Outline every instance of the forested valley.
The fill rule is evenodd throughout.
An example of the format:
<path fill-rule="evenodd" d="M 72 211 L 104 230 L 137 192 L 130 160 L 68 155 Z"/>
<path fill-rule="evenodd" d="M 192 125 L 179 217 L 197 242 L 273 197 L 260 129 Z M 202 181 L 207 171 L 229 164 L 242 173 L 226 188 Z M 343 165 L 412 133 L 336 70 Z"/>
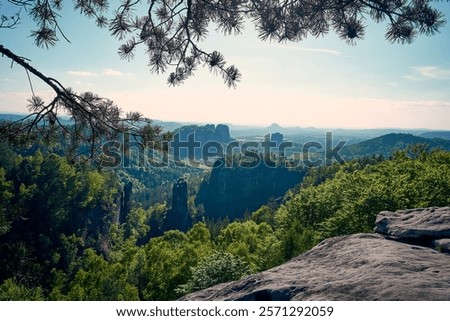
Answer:
<path fill-rule="evenodd" d="M 0 300 L 173 300 L 193 291 L 262 271 L 285 262 L 329 237 L 373 231 L 375 217 L 380 211 L 432 206 L 450 206 L 450 152 L 437 149 L 429 151 L 421 146 L 412 146 L 395 152 L 389 157 L 367 156 L 331 166 L 307 169 L 298 180 L 298 185 L 291 189 L 280 199 L 269 198 L 265 205 L 231 220 L 227 217 L 211 219 L 215 215 L 206 212 L 196 201 L 196 196 L 208 173 L 197 168 L 184 168 L 111 170 L 92 165 L 89 161 L 75 161 L 52 149 L 41 146 L 20 149 L 3 141 L 0 146 Z M 170 209 L 172 183 L 181 176 L 188 185 L 188 210 L 192 224 L 185 230 L 167 230 L 152 236 L 155 222 L 161 222 Z M 124 186 L 126 181 L 133 182 L 135 194 L 125 198 Z"/>
<path fill-rule="evenodd" d="M 292 259 L 330 237 L 372 231 L 379 211 L 450 205 L 450 136 L 448 118 L 448 67 L 447 8 L 441 1 L 421 0 L 395 1 L 245 1 L 209 1 L 8 0 L 0 3 L 1 58 L 0 112 L 13 113 L 0 118 L 0 300 L 110 300 L 175 300 L 195 291 L 272 268 Z M 257 133 L 243 125 L 239 132 L 254 135 L 251 140 L 231 135 L 227 125 L 189 125 L 179 129 L 174 121 L 256 124 L 275 122 L 303 127 L 289 129 L 292 150 L 284 153 L 282 127 L 275 123 Z M 162 165 L 166 146 L 174 137 L 181 138 L 181 145 L 189 148 Z M 191 164 L 191 157 L 203 157 L 208 148 L 189 153 L 199 142 L 227 155 Z M 273 163 L 260 137 L 271 132 L 280 152 Z M 334 42 L 338 40 L 352 46 L 366 38 L 385 40 L 402 46 L 385 47 L 380 41 L 351 50 Z M 224 92 L 201 74 L 206 70 L 226 88 L 235 89 L 242 82 L 239 93 Z M 332 143 L 332 133 L 306 125 L 333 129 L 336 141 L 353 140 L 359 143 L 347 147 Z M 147 156 L 156 156 L 157 167 L 141 160 L 141 146 L 149 146 Z M 288 167 L 285 161 L 302 162 L 306 153 L 314 159 L 305 166 Z M 146 117 L 169 120 L 173 128 L 164 128 Z M 137 163 L 122 155 L 132 149 L 138 149 Z M 116 152 L 126 137 L 133 139 L 129 150 L 122 146 L 122 154 Z M 367 128 L 363 136 L 340 128 Z M 186 83 L 185 90 L 168 92 L 164 86 L 176 87 Z M 319 161 L 329 150 L 337 160 Z M 388 128 L 413 128 L 397 133 L 383 132 Z M 233 154 L 233 147 L 249 146 L 239 155 Z M 105 142 L 110 143 L 102 155 L 96 153 Z M 275 44 L 269 56 L 264 41 Z M 225 42 L 222 36 L 229 36 L 237 42 Z M 422 127 L 440 131 L 422 133 Z M 197 132 L 197 141 L 190 140 L 192 132 Z M 434 35 L 435 43 L 423 38 Z M 417 39 L 417 46 L 404 49 Z"/>

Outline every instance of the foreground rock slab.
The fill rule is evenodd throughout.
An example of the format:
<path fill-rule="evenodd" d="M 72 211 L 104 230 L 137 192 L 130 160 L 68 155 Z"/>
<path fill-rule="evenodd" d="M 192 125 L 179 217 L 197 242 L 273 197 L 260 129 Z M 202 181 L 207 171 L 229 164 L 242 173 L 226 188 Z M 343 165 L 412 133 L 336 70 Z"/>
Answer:
<path fill-rule="evenodd" d="M 358 234 L 350 236 L 333 238 L 326 240 L 311 250 L 280 266 L 241 280 L 222 284 L 187 295 L 181 300 L 372 300 L 450 300 L 450 256 L 430 248 L 394 241 L 385 236 L 374 234 Z"/>
<path fill-rule="evenodd" d="M 450 207 L 433 208 L 415 209 L 405 210 L 394 212 L 385 211 L 380 213 L 377 217 L 376 222 L 375 232 L 385 235 L 387 235 L 401 239 L 414 239 L 418 240 L 423 239 L 435 239 L 450 238 Z"/>

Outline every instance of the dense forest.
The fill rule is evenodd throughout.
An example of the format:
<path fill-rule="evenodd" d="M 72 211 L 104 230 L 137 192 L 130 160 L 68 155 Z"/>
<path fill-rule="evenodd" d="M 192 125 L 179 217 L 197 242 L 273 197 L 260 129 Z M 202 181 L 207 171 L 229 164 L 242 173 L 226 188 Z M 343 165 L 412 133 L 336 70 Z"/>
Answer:
<path fill-rule="evenodd" d="M 181 85 L 202 68 L 221 78 L 226 87 L 235 88 L 242 79 L 241 71 L 214 45 L 216 35 L 238 35 L 246 29 L 254 30 L 259 40 L 294 44 L 308 37 L 319 37 L 331 32 L 350 45 L 362 40 L 372 22 L 384 24 L 386 41 L 402 44 L 411 43 L 417 35 L 434 35 L 444 27 L 445 15 L 428 1 L 213 1 L 151 1 L 146 5 L 139 1 L 75 0 L 72 8 L 63 0 L 10 0 L 1 2 L 0 30 L 4 31 L 0 51 L 8 66 L 26 70 L 20 79 L 5 72 L 2 93 L 8 99 L 17 99 L 24 82 L 29 96 L 25 117 L 0 123 L 0 300 L 175 300 L 188 293 L 222 282 L 238 279 L 283 263 L 330 237 L 373 230 L 376 213 L 382 211 L 417 207 L 450 205 L 450 156 L 448 140 L 403 137 L 404 144 L 387 146 L 383 138 L 348 148 L 348 161 L 295 171 L 286 168 L 276 169 L 269 174 L 265 167 L 234 167 L 224 170 L 195 167 L 176 160 L 156 169 L 141 161 L 140 146 L 150 144 L 150 154 L 165 155 L 165 143 L 177 137 L 184 141 L 196 130 L 201 143 L 214 140 L 216 152 L 232 139 L 226 126 L 186 126 L 171 134 L 137 111 L 124 111 L 111 100 L 98 94 L 70 88 L 69 83 L 85 88 L 85 81 L 64 77 L 70 74 L 132 76 L 121 83 L 117 77 L 109 83 L 100 77 L 91 87 L 102 92 L 127 93 L 129 107 L 141 104 L 147 112 L 161 101 L 160 109 L 176 106 L 176 117 L 181 119 L 180 106 L 197 117 L 206 110 L 219 120 L 223 111 L 245 119 L 239 104 L 231 105 L 202 79 L 198 88 L 201 96 L 217 98 L 222 101 L 172 94 L 159 95 L 158 87 L 144 81 L 136 69 L 110 69 L 119 64 L 97 48 L 108 46 L 72 14 L 80 13 L 121 42 L 115 50 L 121 59 L 132 60 L 140 49 L 146 55 L 146 68 L 153 74 L 166 74 L 168 86 Z M 287 57 L 278 53 L 272 59 L 289 65 L 266 63 L 261 70 L 262 47 L 246 44 L 230 48 L 242 58 L 253 61 L 258 71 L 243 88 L 262 88 L 248 91 L 252 97 L 259 96 L 246 111 L 259 121 L 259 112 L 266 109 L 275 120 L 279 113 L 294 119 L 276 94 L 294 98 L 291 104 L 305 114 L 302 108 L 317 109 L 299 93 L 322 97 L 319 106 L 331 98 L 325 117 L 317 107 L 318 118 L 330 118 L 331 113 L 348 124 L 364 126 L 364 122 L 348 122 L 348 115 L 371 118 L 371 105 L 354 115 L 343 109 L 335 109 L 333 98 L 374 97 L 368 88 L 391 82 L 397 74 L 400 87 L 406 89 L 404 99 L 388 91 L 374 111 L 382 115 L 389 101 L 407 101 L 414 106 L 432 106 L 427 125 L 447 127 L 435 122 L 438 108 L 446 108 L 446 96 L 440 96 L 445 106 L 435 107 L 436 100 L 423 100 L 446 86 L 429 91 L 423 85 L 425 96 L 412 95 L 417 87 L 399 81 L 411 77 L 395 73 L 394 69 L 410 71 L 421 80 L 442 80 L 442 59 L 413 59 L 407 64 L 377 65 L 378 50 L 346 62 L 307 57 L 311 67 L 321 66 L 332 72 L 322 74 L 288 63 L 298 61 L 300 52 Z M 104 168 L 95 161 L 97 147 L 107 141 L 114 144 L 130 134 L 138 150 L 137 165 L 112 148 L 103 159 L 111 168 Z M 31 50 L 21 24 L 36 47 L 51 48 L 61 40 L 74 44 L 64 55 L 55 54 L 51 60 Z M 306 53 L 326 53 L 341 57 L 358 56 L 320 44 L 311 48 L 297 48 Z M 294 151 L 307 141 L 314 142 L 318 130 L 307 129 L 306 141 L 295 140 Z M 373 79 L 354 80 L 358 75 L 370 73 L 389 70 L 387 79 L 376 73 Z M 129 98 L 140 92 L 150 93 L 138 104 Z M 313 144 L 313 156 L 322 157 L 322 144 Z M 431 142 L 440 149 L 429 150 L 420 145 L 405 145 Z M 185 224 L 179 229 L 173 229 L 182 213 Z M 426 57 L 431 45 L 417 52 L 417 56 Z M 350 83 L 342 84 L 342 69 Z M 297 154 L 293 161 L 304 160 L 304 154 Z M 192 158 L 188 150 L 177 156 Z M 299 120 L 303 125 L 312 122 L 306 117 Z M 273 123 L 271 130 L 279 132 L 281 127 Z M 130 166 L 119 166 L 119 158 Z M 306 78 L 298 74 L 294 70 L 302 70 Z M 399 137 L 388 136 L 391 143 Z M 265 96 L 271 90 L 276 96 Z"/>
<path fill-rule="evenodd" d="M 346 146 L 342 149 L 341 153 L 343 157 L 348 158 L 365 156 L 376 155 L 382 155 L 386 157 L 392 154 L 395 150 L 404 149 L 411 145 L 425 145 L 429 148 L 437 148 L 445 150 L 450 150 L 450 140 L 442 138 L 433 137 L 433 135 L 440 136 L 444 136 L 444 132 L 438 132 L 432 134 L 430 138 L 421 137 L 410 134 L 400 133 L 392 133 L 371 139 L 358 143 Z"/>
<path fill-rule="evenodd" d="M 174 300 L 190 292 L 222 282 L 236 279 L 278 265 L 307 250 L 329 237 L 373 230 L 375 217 L 379 211 L 431 206 L 450 206 L 450 152 L 439 150 L 429 151 L 421 146 L 413 146 L 395 152 L 390 158 L 378 157 L 367 157 L 332 166 L 310 169 L 300 185 L 288 192 L 280 203 L 272 199 L 265 205 L 237 220 L 208 221 L 207 217 L 200 217 L 188 231 L 170 230 L 157 237 L 149 237 L 151 221 L 167 212 L 167 202 L 143 205 L 138 198 L 133 199 L 124 219 L 120 219 L 123 203 L 123 173 L 95 167 L 88 162 L 76 162 L 46 149 L 20 150 L 2 142 L 0 146 L 0 300 Z M 191 212 L 195 212 L 195 188 L 189 193 Z M 194 186 L 200 186 L 200 179 L 196 176 Z"/>

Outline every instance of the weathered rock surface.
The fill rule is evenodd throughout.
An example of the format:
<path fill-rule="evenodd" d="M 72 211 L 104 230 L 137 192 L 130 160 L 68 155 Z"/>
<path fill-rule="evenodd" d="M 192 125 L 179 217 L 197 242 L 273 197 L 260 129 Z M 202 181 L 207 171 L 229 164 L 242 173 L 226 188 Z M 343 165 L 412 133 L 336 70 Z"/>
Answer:
<path fill-rule="evenodd" d="M 377 216 L 376 223 L 375 232 L 382 234 L 391 236 L 402 239 L 433 239 L 450 238 L 450 207 L 444 207 L 440 208 L 435 207 L 431 208 L 406 210 L 394 212 L 384 211 Z"/>
<path fill-rule="evenodd" d="M 428 247 L 410 244 L 403 240 L 399 242 L 387 235 L 373 234 L 357 234 L 355 235 L 327 239 L 309 251 L 282 265 L 237 281 L 222 284 L 190 294 L 181 299 L 185 300 L 450 300 L 450 256 Z M 426 235 L 436 235 L 432 232 L 443 230 L 437 220 L 439 215 L 444 225 L 450 208 L 435 208 L 391 213 L 390 215 L 400 222 L 408 222 L 409 229 L 426 230 Z M 427 216 L 431 222 L 411 217 L 411 213 Z M 387 217 L 386 212 L 382 212 L 377 223 Z M 418 222 L 416 228 L 412 222 Z"/>
<path fill-rule="evenodd" d="M 437 239 L 439 240 L 434 240 L 433 244 L 436 249 L 436 250 L 447 253 L 450 253 L 450 239 Z"/>

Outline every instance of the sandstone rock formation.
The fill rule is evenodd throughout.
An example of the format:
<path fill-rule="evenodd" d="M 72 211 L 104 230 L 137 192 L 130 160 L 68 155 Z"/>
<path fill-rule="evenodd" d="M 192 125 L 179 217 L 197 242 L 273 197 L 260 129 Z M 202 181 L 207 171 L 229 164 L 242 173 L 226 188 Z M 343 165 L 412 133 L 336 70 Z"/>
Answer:
<path fill-rule="evenodd" d="M 275 143 L 275 148 L 279 148 L 280 146 L 283 142 L 284 138 L 283 134 L 276 132 L 270 134 L 270 141 Z"/>
<path fill-rule="evenodd" d="M 261 161 L 257 166 L 253 167 L 234 166 L 232 167 L 224 166 L 223 160 L 218 160 L 212 170 L 209 179 L 205 180 L 200 187 L 196 200 L 196 205 L 202 204 L 205 210 L 205 216 L 209 218 L 220 219 L 227 217 L 231 219 L 242 218 L 246 211 L 253 212 L 268 202 L 270 198 L 277 198 L 281 197 L 291 188 L 300 183 L 304 176 L 305 172 L 300 170 L 293 170 L 283 167 L 269 167 Z"/>
<path fill-rule="evenodd" d="M 184 179 L 180 178 L 175 182 L 173 186 L 172 205 L 171 209 L 167 213 L 164 220 L 163 225 L 162 231 L 173 230 L 187 231 L 191 224 L 190 217 L 188 212 L 188 208 L 187 183 Z"/>
<path fill-rule="evenodd" d="M 384 211 L 377 215 L 375 232 L 401 239 L 413 239 L 422 240 L 433 239 L 450 238 L 450 207 L 445 207 L 441 208 L 414 209 L 394 212 Z"/>
<path fill-rule="evenodd" d="M 228 125 L 218 124 L 215 129 L 216 140 L 223 143 L 227 143 L 231 141 L 230 133 Z"/>
<path fill-rule="evenodd" d="M 233 140 L 230 136 L 229 126 L 222 124 L 216 126 L 212 124 L 202 126 L 194 125 L 184 126 L 174 131 L 174 136 L 171 142 L 171 152 L 174 156 L 175 159 L 179 159 L 194 158 L 198 161 L 202 161 L 207 151 L 213 154 L 217 154 L 216 157 L 222 157 L 225 149 L 224 146 Z M 185 142 L 191 142 L 188 144 Z"/>
<path fill-rule="evenodd" d="M 383 212 L 378 216 L 376 231 L 386 234 L 361 234 L 327 239 L 309 251 L 282 265 L 237 281 L 222 284 L 190 294 L 181 299 L 188 300 L 450 300 L 450 255 L 441 252 L 430 247 L 417 245 L 417 240 L 425 237 L 428 244 L 442 243 L 443 239 L 429 241 L 432 237 L 447 235 L 444 231 L 450 214 L 450 207 L 408 210 L 393 213 Z M 416 239 L 413 244 L 408 243 L 412 235 Z"/>
<path fill-rule="evenodd" d="M 121 224 L 122 223 L 126 221 L 127 216 L 131 210 L 131 196 L 133 188 L 133 186 L 132 182 L 128 182 L 123 186 L 123 191 L 121 197 L 120 212 L 120 216 L 119 220 Z"/>

